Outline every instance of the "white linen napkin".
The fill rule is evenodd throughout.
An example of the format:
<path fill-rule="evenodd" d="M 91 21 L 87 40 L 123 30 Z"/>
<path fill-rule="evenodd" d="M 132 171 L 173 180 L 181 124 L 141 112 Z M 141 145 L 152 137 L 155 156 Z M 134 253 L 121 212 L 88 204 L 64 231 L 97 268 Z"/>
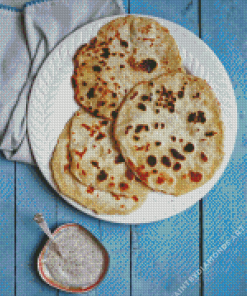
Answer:
<path fill-rule="evenodd" d="M 55 47 L 58 42 L 76 29 L 88 23 L 100 18 L 125 13 L 122 0 L 40 0 L 26 3 L 22 9 L 15 9 L 5 5 L 0 4 L 0 40 L 1 44 L 0 49 L 0 149 L 8 160 L 18 161 L 35 164 L 27 137 L 26 116 L 28 98 L 33 80 L 44 60 L 51 50 Z"/>

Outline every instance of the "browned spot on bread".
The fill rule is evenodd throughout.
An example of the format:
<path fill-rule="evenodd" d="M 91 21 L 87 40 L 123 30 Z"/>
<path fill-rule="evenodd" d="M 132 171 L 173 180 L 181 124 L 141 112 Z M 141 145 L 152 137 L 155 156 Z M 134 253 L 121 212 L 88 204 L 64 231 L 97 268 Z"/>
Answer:
<path fill-rule="evenodd" d="M 82 152 L 80 152 L 76 150 L 75 149 L 75 154 L 79 156 L 81 159 L 86 152 L 87 151 L 87 147 L 86 146 Z"/>
<path fill-rule="evenodd" d="M 179 91 L 178 94 L 178 98 L 181 99 L 184 97 L 184 91 Z"/>
<path fill-rule="evenodd" d="M 124 158 L 123 158 L 122 154 L 119 154 L 119 155 L 115 157 L 115 164 L 117 164 L 125 162 Z"/>
<path fill-rule="evenodd" d="M 138 202 L 139 199 L 138 198 L 136 195 L 133 195 L 132 198 L 135 202 Z"/>
<path fill-rule="evenodd" d="M 132 100 L 138 95 L 138 91 L 133 92 L 135 93 L 130 97 L 130 100 Z"/>
<path fill-rule="evenodd" d="M 171 162 L 169 157 L 164 155 L 165 156 L 162 156 L 161 160 L 162 164 L 168 167 L 171 167 Z"/>
<path fill-rule="evenodd" d="M 157 180 L 156 181 L 157 184 L 163 184 L 165 182 L 166 178 L 163 176 L 158 176 Z"/>
<path fill-rule="evenodd" d="M 121 191 L 124 191 L 128 189 L 129 187 L 129 185 L 127 183 L 121 182 L 119 185 Z"/>
<path fill-rule="evenodd" d="M 95 93 L 95 89 L 94 88 L 90 88 L 87 94 L 88 99 L 89 99 L 93 98 Z"/>
<path fill-rule="evenodd" d="M 152 101 L 151 96 L 143 95 L 141 98 L 142 101 L 151 101 L 151 99 Z"/>
<path fill-rule="evenodd" d="M 170 149 L 170 151 L 172 155 L 175 159 L 184 160 L 186 159 L 185 156 L 184 156 L 181 154 L 175 149 Z"/>
<path fill-rule="evenodd" d="M 129 180 L 133 180 L 134 178 L 134 173 L 128 168 L 125 173 L 126 178 Z"/>
<path fill-rule="evenodd" d="M 139 124 L 139 126 L 138 124 L 135 130 L 135 133 L 138 133 L 142 131 L 143 130 L 148 131 L 149 130 L 148 125 L 143 124 Z"/>
<path fill-rule="evenodd" d="M 147 159 L 147 163 L 150 164 L 148 165 L 152 167 L 156 165 L 157 161 L 156 157 L 152 155 L 149 155 Z"/>
<path fill-rule="evenodd" d="M 99 163 L 96 161 L 92 161 L 91 164 L 95 167 L 99 169 L 100 167 L 99 168 Z"/>
<path fill-rule="evenodd" d="M 95 139 L 97 141 L 102 139 L 107 136 L 106 135 L 106 134 L 101 132 L 99 132 L 99 133 Z"/>
<path fill-rule="evenodd" d="M 100 181 L 101 182 L 106 180 L 108 176 L 108 174 L 103 170 L 101 170 L 97 177 L 98 181 Z"/>
<path fill-rule="evenodd" d="M 102 52 L 101 57 L 105 58 L 109 58 L 110 54 L 109 48 L 102 48 L 103 54 Z"/>
<path fill-rule="evenodd" d="M 70 165 L 71 164 L 68 164 L 64 165 L 64 171 L 65 173 L 68 169 L 69 171 Z"/>
<path fill-rule="evenodd" d="M 192 97 L 194 98 L 199 98 L 200 97 L 200 93 L 195 93 L 197 94 Z"/>
<path fill-rule="evenodd" d="M 86 130 L 90 131 L 91 129 L 92 128 L 88 125 L 86 124 L 82 124 L 80 125 L 86 129 Z"/>
<path fill-rule="evenodd" d="M 190 178 L 192 182 L 200 182 L 202 178 L 202 174 L 198 172 L 190 172 Z"/>
<path fill-rule="evenodd" d="M 125 40 L 120 39 L 120 45 L 126 48 L 128 47 L 128 42 Z"/>
<path fill-rule="evenodd" d="M 206 122 L 206 118 L 203 111 L 197 111 L 196 113 L 194 112 L 189 114 L 188 118 L 188 122 L 192 122 L 195 123 L 199 122 L 203 123 Z"/>
<path fill-rule="evenodd" d="M 207 162 L 208 159 L 204 152 L 201 152 L 201 159 L 205 162 Z"/>
<path fill-rule="evenodd" d="M 177 162 L 176 162 L 173 167 L 173 170 L 176 171 L 180 170 L 181 168 L 181 164 Z"/>
<path fill-rule="evenodd" d="M 93 193 L 94 191 L 94 187 L 90 186 L 88 186 L 87 189 L 87 193 Z"/>
<path fill-rule="evenodd" d="M 127 135 L 129 131 L 129 130 L 133 128 L 133 126 L 127 126 L 125 130 L 125 134 Z"/>
<path fill-rule="evenodd" d="M 97 107 L 100 107 L 105 105 L 105 101 L 98 101 L 97 103 Z"/>
<path fill-rule="evenodd" d="M 92 114 L 95 116 L 98 116 L 99 110 L 95 109 Z"/>
<path fill-rule="evenodd" d="M 186 152 L 193 152 L 194 150 L 194 145 L 193 144 L 189 142 L 190 143 L 186 143 L 188 144 L 182 149 Z"/>
<path fill-rule="evenodd" d="M 100 122 L 102 125 L 107 125 L 108 123 L 108 121 L 106 120 L 104 120 Z"/>
<path fill-rule="evenodd" d="M 95 37 L 90 40 L 90 44 L 89 48 L 94 48 L 97 40 L 97 37 Z"/>
<path fill-rule="evenodd" d="M 117 111 L 112 111 L 111 114 L 113 118 L 116 118 L 117 116 Z"/>
<path fill-rule="evenodd" d="M 96 65 L 92 67 L 93 71 L 98 72 L 100 72 L 102 70 L 100 66 Z"/>
<path fill-rule="evenodd" d="M 206 131 L 205 136 L 210 136 L 210 137 L 215 135 L 216 133 L 217 135 L 217 132 L 211 131 L 212 132 L 207 132 Z"/>
<path fill-rule="evenodd" d="M 71 79 L 72 87 L 75 88 L 76 88 L 77 85 L 76 82 L 75 78 L 72 76 Z"/>
<path fill-rule="evenodd" d="M 143 60 L 139 65 L 139 68 L 144 71 L 150 73 L 154 71 L 154 70 L 157 66 L 157 62 L 155 60 L 151 59 L 145 59 L 147 60 Z"/>

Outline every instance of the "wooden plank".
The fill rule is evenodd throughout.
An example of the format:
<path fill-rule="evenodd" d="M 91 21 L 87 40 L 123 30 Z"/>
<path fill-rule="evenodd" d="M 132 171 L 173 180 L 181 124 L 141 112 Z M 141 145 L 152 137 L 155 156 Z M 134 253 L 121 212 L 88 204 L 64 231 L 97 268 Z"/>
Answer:
<path fill-rule="evenodd" d="M 103 296 L 127 296 L 131 295 L 130 286 L 131 282 L 130 257 L 130 226 L 122 224 L 115 224 L 103 221 L 99 221 L 101 236 L 100 234 L 101 241 L 108 251 L 110 255 L 110 264 L 108 272 L 106 277 L 101 284 L 96 290 L 98 295 Z M 122 0 L 125 8 L 125 12 L 129 13 L 129 0 Z"/>
<path fill-rule="evenodd" d="M 246 230 L 245 217 L 246 201 L 247 165 L 246 167 L 247 159 L 247 127 L 246 123 L 247 115 L 246 113 L 247 107 L 246 95 L 247 91 L 247 77 L 246 64 L 247 52 L 246 48 L 247 30 L 247 23 L 246 19 L 247 9 L 247 4 L 245 0 L 233 1 L 228 1 L 202 0 L 202 38 L 212 49 L 217 55 L 225 67 L 229 75 L 232 82 L 237 100 L 239 117 L 238 134 L 234 152 L 224 173 L 217 185 L 210 193 L 205 200 L 204 205 L 204 262 L 210 262 L 204 271 L 204 282 L 205 286 L 204 291 L 205 295 L 246 295 L 246 279 L 244 278 L 246 273 L 246 246 L 245 242 Z"/>
<path fill-rule="evenodd" d="M 130 226 L 122 224 L 115 224 L 107 222 L 100 221 L 101 241 L 108 251 L 110 255 L 110 265 L 109 270 L 107 276 L 97 290 L 97 295 L 101 296 L 127 296 L 131 295 L 130 288 Z"/>
<path fill-rule="evenodd" d="M 169 219 L 162 221 L 144 225 L 132 226 L 132 296 L 167 295 L 182 295 L 199 296 L 199 278 L 192 276 L 198 271 L 199 265 L 199 210 L 198 203 L 189 209 Z M 157 16 L 174 22 L 183 26 L 198 35 L 198 5 L 197 1 L 170 1 L 146 0 L 141 2 L 131 1 L 130 6 L 130 13 L 134 13 Z"/>
<path fill-rule="evenodd" d="M 54 192 L 46 182 L 36 167 L 24 164 L 16 164 L 17 168 L 16 175 L 16 231 L 17 235 L 16 240 L 16 287 L 17 291 L 16 296 L 32 296 L 35 292 L 35 296 L 49 295 L 53 296 L 57 295 L 57 291 L 46 284 L 42 281 L 37 272 L 37 258 L 40 251 L 47 239 L 45 235 L 36 224 L 33 220 L 34 215 L 38 212 L 42 213 L 47 221 L 50 228 L 53 230 L 56 225 L 56 199 L 54 196 Z"/>
<path fill-rule="evenodd" d="M 124 0 L 122 1 L 125 9 L 125 13 L 129 13 L 129 0 Z"/>
<path fill-rule="evenodd" d="M 0 242 L 0 272 L 0 294 L 3 295 L 10 296 L 14 295 L 15 287 L 15 163 L 8 161 L 0 154 L 0 229 L 1 235 Z"/>

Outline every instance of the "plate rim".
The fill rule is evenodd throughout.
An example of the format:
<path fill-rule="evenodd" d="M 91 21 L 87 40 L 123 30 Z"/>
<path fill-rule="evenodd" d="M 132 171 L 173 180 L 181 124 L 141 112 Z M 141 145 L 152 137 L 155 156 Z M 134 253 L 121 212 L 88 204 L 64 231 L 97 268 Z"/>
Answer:
<path fill-rule="evenodd" d="M 60 41 L 47 56 L 43 62 L 33 82 L 29 97 L 27 112 L 27 134 L 32 153 L 36 163 L 42 174 L 53 189 L 68 203 L 83 213 L 104 221 L 123 224 L 139 224 L 156 222 L 162 220 L 175 216 L 192 207 L 210 191 L 218 182 L 224 173 L 233 152 L 236 142 L 238 122 L 237 113 L 237 103 L 233 88 L 228 74 L 220 60 L 209 46 L 192 32 L 178 24 L 162 18 L 149 15 L 135 14 L 123 14 L 103 18 L 89 23 L 76 29 Z M 128 16 L 131 15 L 150 18 L 155 20 L 162 24 L 163 23 L 169 24 L 172 28 L 180 33 L 184 33 L 189 34 L 189 37 L 194 38 L 200 45 L 204 47 L 205 52 L 214 58 L 217 68 L 224 72 L 224 74 L 227 78 L 227 82 L 230 92 L 229 97 L 231 97 L 231 102 L 236 122 L 233 129 L 233 134 L 234 138 L 227 161 L 226 160 L 223 168 L 221 164 L 221 173 L 217 177 L 214 183 L 207 192 L 200 197 L 197 201 L 192 203 L 181 210 L 167 217 L 159 218 L 155 220 L 145 220 L 140 219 L 135 221 L 128 221 L 128 215 L 98 215 L 70 198 L 60 193 L 53 181 L 48 178 L 37 160 L 36 148 L 32 139 L 32 128 L 30 128 L 31 109 L 34 102 L 35 101 L 32 96 L 38 80 L 44 69 L 48 63 L 63 44 L 82 30 L 88 29 L 86 27 L 92 28 L 95 24 L 100 27 L 106 23 L 116 18 Z M 173 31 L 169 27 L 169 31 Z M 97 34 L 98 28 L 97 30 L 95 34 Z M 170 34 L 174 36 L 173 33 Z M 174 38 L 177 42 L 175 36 Z"/>

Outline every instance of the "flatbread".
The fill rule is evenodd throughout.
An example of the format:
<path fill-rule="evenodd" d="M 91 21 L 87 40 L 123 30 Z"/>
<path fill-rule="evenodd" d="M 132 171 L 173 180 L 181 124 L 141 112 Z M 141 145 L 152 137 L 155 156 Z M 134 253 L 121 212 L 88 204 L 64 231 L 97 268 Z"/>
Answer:
<path fill-rule="evenodd" d="M 145 195 L 151 190 L 140 182 L 126 164 L 123 158 L 115 144 L 112 138 L 112 129 L 110 121 L 94 117 L 83 109 L 81 109 L 75 113 L 72 119 L 70 134 L 71 138 L 70 145 L 71 167 L 70 168 L 72 174 L 83 184 L 87 186 L 91 186 L 97 189 L 117 194 L 138 195 Z"/>
<path fill-rule="evenodd" d="M 76 53 L 74 59 L 75 70 L 72 79 L 72 83 L 75 90 L 75 98 L 78 103 L 96 116 L 104 117 L 110 120 L 114 119 L 117 113 L 118 108 L 125 95 L 130 91 L 133 86 L 142 81 L 149 80 L 163 73 L 177 71 L 183 71 L 181 59 L 177 45 L 174 39 L 170 34 L 168 29 L 161 26 L 158 22 L 146 17 L 128 16 L 118 18 L 110 22 L 101 28 L 96 37 L 92 39 L 89 43 L 80 47 Z"/>
<path fill-rule="evenodd" d="M 127 214 L 135 210 L 140 207 L 146 198 L 145 196 L 136 196 L 133 198 L 132 196 L 114 195 L 110 193 L 96 190 L 91 186 L 83 186 L 70 172 L 70 165 L 69 148 L 70 136 L 69 136 L 71 121 L 69 121 L 60 135 L 51 160 L 51 169 L 53 177 L 59 191 L 79 204 L 99 214 L 107 214 L 111 215 L 116 214 Z"/>
<path fill-rule="evenodd" d="M 120 148 L 121 152 L 128 164 L 140 179 L 152 189 L 170 194 L 181 195 L 199 187 L 212 178 L 223 159 L 223 125 L 219 103 L 209 85 L 203 79 L 181 73 L 171 74 L 165 74 L 148 82 L 141 83 L 130 92 L 122 104 L 114 126 L 114 135 Z"/>

